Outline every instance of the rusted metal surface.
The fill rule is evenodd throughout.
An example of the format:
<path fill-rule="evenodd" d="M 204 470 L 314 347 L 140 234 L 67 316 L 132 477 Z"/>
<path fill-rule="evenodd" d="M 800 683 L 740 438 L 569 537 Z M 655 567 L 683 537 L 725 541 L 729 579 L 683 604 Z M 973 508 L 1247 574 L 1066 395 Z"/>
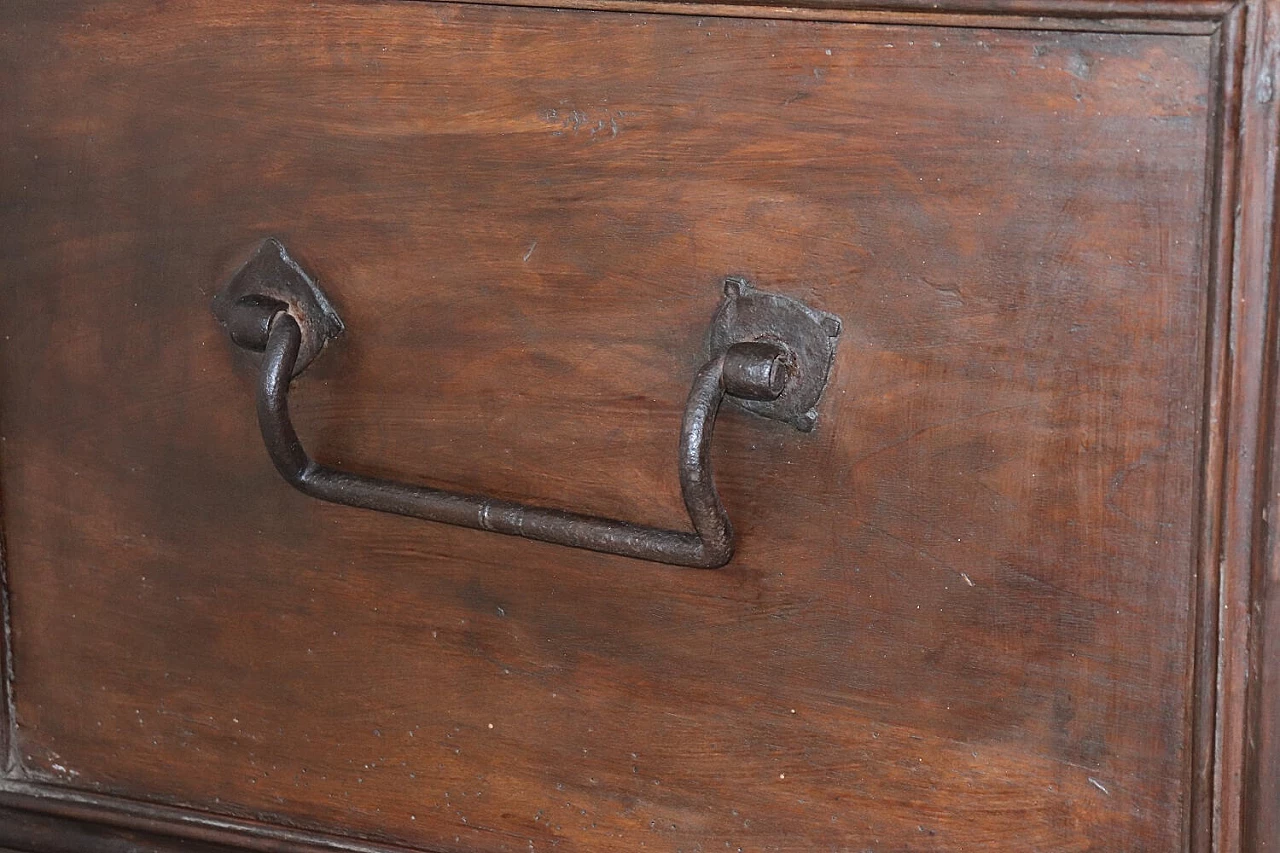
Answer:
<path fill-rule="evenodd" d="M 771 399 L 756 399 L 734 395 L 731 399 L 749 412 L 788 423 L 806 433 L 814 428 L 818 415 L 817 406 L 827 382 L 828 374 L 835 355 L 836 342 L 841 330 L 841 321 L 833 314 L 816 310 L 787 296 L 757 290 L 745 279 L 732 277 L 725 280 L 725 297 L 712 323 L 708 338 L 708 350 L 713 353 L 727 351 L 734 343 L 744 341 L 770 341 L 780 344 L 787 354 L 789 379 L 785 390 Z"/>
<path fill-rule="evenodd" d="M 253 310 L 272 305 L 283 305 L 301 325 L 302 341 L 294 369 L 295 375 L 302 372 L 320 352 L 328 341 L 343 332 L 343 325 L 336 312 L 316 283 L 289 254 L 279 239 L 268 238 L 213 301 L 213 312 L 240 346 L 252 350 L 256 348 L 245 342 L 256 337 L 265 342 L 265 324 L 269 323 L 275 311 Z M 255 333 L 248 326 L 256 323 L 259 327 Z M 255 350 L 262 351 L 260 343 Z"/>
<path fill-rule="evenodd" d="M 214 309 L 236 346 L 262 354 L 257 400 L 258 421 L 268 453 L 284 480 L 303 493 L 330 502 L 668 564 L 715 569 L 730 561 L 734 550 L 734 531 L 714 485 L 710 459 L 712 432 L 719 406 L 726 395 L 748 407 L 781 402 L 783 417 L 766 408 L 758 413 L 788 421 L 804 431 L 813 427 L 814 407 L 825 383 L 840 321 L 785 297 L 753 291 L 743 280 L 728 279 L 708 361 L 697 371 L 686 405 L 680 436 L 678 475 L 693 532 L 671 530 L 343 472 L 314 461 L 303 447 L 291 422 L 288 405 L 289 383 L 343 326 L 315 282 L 292 260 L 280 242 L 270 238 L 215 300 Z M 748 323 L 725 322 L 739 314 L 736 303 L 745 301 Z"/>

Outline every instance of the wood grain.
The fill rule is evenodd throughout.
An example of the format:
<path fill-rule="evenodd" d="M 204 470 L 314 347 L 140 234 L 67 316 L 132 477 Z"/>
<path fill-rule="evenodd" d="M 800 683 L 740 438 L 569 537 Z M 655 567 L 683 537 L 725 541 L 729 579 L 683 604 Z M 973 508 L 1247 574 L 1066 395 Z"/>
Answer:
<path fill-rule="evenodd" d="M 1280 740 L 1275 736 L 1280 684 L 1280 615 L 1277 611 L 1274 517 L 1276 512 L 1277 375 L 1276 208 L 1276 145 L 1280 135 L 1280 113 L 1273 92 L 1280 24 L 1274 4 L 1241 7 L 1228 23 L 1236 34 L 1235 71 L 1222 77 L 1229 101 L 1239 103 L 1236 132 L 1224 137 L 1227 144 L 1237 143 L 1239 193 L 1224 192 L 1224 220 L 1238 225 L 1232 268 L 1232 298 L 1235 404 L 1228 418 L 1235 451 L 1229 454 L 1218 609 L 1221 616 L 1216 666 L 1204 666 L 1216 676 L 1216 760 L 1212 812 L 1216 849 L 1264 852 L 1280 850 L 1280 824 L 1275 806 L 1280 800 Z"/>
<path fill-rule="evenodd" d="M 1057 33 L 407 4 L 320 4 L 283 14 L 265 3 L 43 7 L 18 3 L 3 10 L 4 108 L 0 314 L 0 462 L 13 610 L 17 744 L 24 774 L 59 784 L 446 850 L 585 849 L 1174 850 L 1187 845 L 1197 586 L 1208 437 L 1226 292 L 1211 265 L 1220 36 Z M 236 359 L 208 312 L 208 300 L 261 236 L 283 235 L 338 303 L 350 333 L 298 381 L 294 410 L 318 457 L 358 470 L 674 526 L 682 521 L 672 459 L 681 403 L 723 275 L 734 272 L 842 315 L 846 331 L 815 435 L 729 413 L 717 431 L 716 467 L 742 542 L 738 559 L 722 573 L 678 571 L 313 503 L 278 483 L 255 437 L 248 365 Z"/>

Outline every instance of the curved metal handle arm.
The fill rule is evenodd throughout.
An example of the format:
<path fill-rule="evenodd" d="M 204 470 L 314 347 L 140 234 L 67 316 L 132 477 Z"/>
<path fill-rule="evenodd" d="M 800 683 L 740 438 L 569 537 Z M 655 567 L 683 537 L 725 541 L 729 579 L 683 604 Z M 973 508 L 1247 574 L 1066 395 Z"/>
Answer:
<path fill-rule="evenodd" d="M 779 396 L 785 369 L 785 353 L 773 344 L 743 343 L 734 351 L 706 363 L 697 373 L 686 407 L 680 439 L 679 476 L 683 496 L 695 533 L 688 533 L 357 475 L 330 468 L 313 460 L 301 444 L 288 413 L 288 389 L 302 340 L 301 328 L 291 315 L 280 310 L 270 321 L 257 395 L 257 414 L 262 435 L 273 463 L 284 479 L 304 494 L 331 502 L 669 564 L 708 568 L 724 566 L 733 554 L 733 529 L 714 486 L 710 460 L 712 426 L 725 391 L 726 367 L 732 372 L 736 389 L 761 400 Z"/>
<path fill-rule="evenodd" d="M 721 401 L 728 395 L 750 411 L 789 422 L 802 429 L 811 429 L 839 329 L 838 320 L 780 296 L 750 292 L 747 283 L 730 279 L 713 334 L 713 357 L 698 370 L 687 401 L 680 436 L 678 475 L 693 532 L 672 530 L 364 476 L 337 470 L 312 460 L 300 441 L 289 416 L 288 395 L 291 379 L 343 328 L 323 295 L 277 241 L 270 240 L 215 300 L 214 309 L 238 347 L 262 353 L 256 409 L 263 439 L 273 463 L 285 480 L 303 493 L 330 502 L 663 563 L 713 569 L 728 563 L 734 551 L 734 533 L 713 481 L 710 457 L 712 430 Z M 733 339 L 716 343 L 716 333 Z"/>

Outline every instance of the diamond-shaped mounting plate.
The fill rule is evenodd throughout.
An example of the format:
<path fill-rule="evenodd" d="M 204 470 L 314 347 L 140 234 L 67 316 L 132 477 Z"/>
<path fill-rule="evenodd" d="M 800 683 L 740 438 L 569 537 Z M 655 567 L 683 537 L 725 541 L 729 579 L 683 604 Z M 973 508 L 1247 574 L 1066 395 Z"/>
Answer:
<path fill-rule="evenodd" d="M 255 253 L 234 275 L 229 283 L 213 300 L 213 313 L 224 326 L 231 327 L 231 317 L 238 307 L 247 302 L 274 300 L 284 304 L 286 310 L 298 323 L 302 333 L 302 339 L 293 374 L 298 375 L 321 351 L 327 342 L 343 333 L 344 326 L 330 302 L 315 282 L 288 253 L 282 243 L 276 238 L 267 238 Z"/>
<path fill-rule="evenodd" d="M 732 344 L 749 341 L 764 341 L 782 345 L 788 352 L 790 377 L 785 390 L 777 399 L 769 401 L 746 400 L 728 396 L 733 403 L 757 415 L 785 422 L 804 432 L 812 431 L 817 421 L 817 406 L 826 385 L 842 323 L 836 315 L 812 308 L 790 297 L 757 290 L 745 279 L 732 277 L 724 281 L 724 297 L 713 319 L 708 338 L 708 350 L 712 357 L 723 354 Z"/>

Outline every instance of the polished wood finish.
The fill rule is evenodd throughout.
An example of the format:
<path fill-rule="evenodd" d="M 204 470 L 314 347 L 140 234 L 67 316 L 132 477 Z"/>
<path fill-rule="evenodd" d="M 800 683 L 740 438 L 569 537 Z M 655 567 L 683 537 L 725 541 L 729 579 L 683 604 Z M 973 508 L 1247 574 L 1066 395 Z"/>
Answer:
<path fill-rule="evenodd" d="M 1276 559 L 1264 518 L 1274 507 L 1274 6 L 1255 3 L 982 3 L 775 7 L 603 3 L 570 10 L 433 3 L 205 3 L 8 4 L 0 8 L 0 258 L 0 487 L 3 491 L 9 758 L 0 844 L 38 850 L 134 843 L 281 849 L 578 850 L 1278 850 Z M 255 434 L 252 362 L 229 347 L 208 302 L 265 235 L 280 235 L 322 283 L 351 330 L 294 384 L 293 415 L 316 457 L 353 470 L 677 527 L 684 521 L 673 465 L 680 408 L 726 273 L 842 316 L 844 334 L 813 435 L 727 410 L 716 430 L 716 474 L 740 538 L 736 559 L 717 573 L 673 569 L 312 502 L 278 481 Z"/>

